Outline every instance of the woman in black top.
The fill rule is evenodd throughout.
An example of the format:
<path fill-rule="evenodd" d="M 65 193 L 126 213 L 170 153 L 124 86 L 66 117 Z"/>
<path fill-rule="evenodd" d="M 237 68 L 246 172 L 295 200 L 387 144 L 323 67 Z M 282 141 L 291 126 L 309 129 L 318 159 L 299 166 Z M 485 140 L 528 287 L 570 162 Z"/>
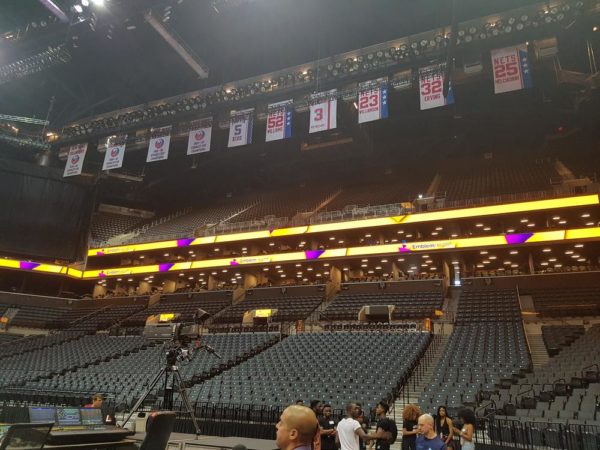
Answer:
<path fill-rule="evenodd" d="M 447 411 L 446 406 L 442 405 L 438 407 L 435 423 L 435 429 L 436 433 L 444 442 L 448 448 L 453 448 L 453 423 L 451 419 L 447 415 Z"/>

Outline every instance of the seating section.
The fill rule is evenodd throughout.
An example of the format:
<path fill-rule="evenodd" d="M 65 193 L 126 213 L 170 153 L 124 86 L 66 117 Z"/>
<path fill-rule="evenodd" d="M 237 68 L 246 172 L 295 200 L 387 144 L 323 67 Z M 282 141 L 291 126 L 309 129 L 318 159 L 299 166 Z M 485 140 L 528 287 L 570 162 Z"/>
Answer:
<path fill-rule="evenodd" d="M 48 335 L 31 335 L 5 345 L 0 345 L 0 357 L 16 354 L 20 354 L 60 344 L 80 337 L 84 333 L 73 331 L 65 331 L 60 333 Z"/>
<path fill-rule="evenodd" d="M 17 313 L 10 323 L 10 325 L 14 326 L 31 328 L 60 329 L 67 327 L 73 322 L 81 318 L 99 310 L 101 308 L 96 305 L 91 305 L 80 307 L 66 307 L 47 306 L 39 304 L 35 306 L 31 305 L 17 305 L 1 304 L 2 310 L 12 306 L 18 309 Z"/>
<path fill-rule="evenodd" d="M 157 241 L 162 240 L 192 237 L 196 229 L 203 227 L 216 225 L 228 219 L 246 209 L 253 204 L 248 200 L 230 200 L 224 199 L 221 203 L 200 209 L 195 209 L 183 215 L 178 216 L 166 221 L 159 221 L 156 225 L 143 229 L 141 233 L 136 236 L 125 241 L 124 243 L 133 243 Z"/>
<path fill-rule="evenodd" d="M 7 345 L 5 344 L 10 344 L 21 339 L 25 336 L 19 334 L 1 333 L 0 334 L 0 346 Z"/>
<path fill-rule="evenodd" d="M 362 403 L 363 408 L 367 411 L 383 398 L 392 398 L 392 391 L 396 389 L 427 347 L 430 335 L 420 333 L 382 333 L 361 332 L 351 333 L 341 332 L 337 333 L 309 333 L 293 335 L 249 360 L 201 384 L 194 386 L 191 391 L 192 400 L 202 402 L 208 401 L 237 404 L 268 405 L 288 405 L 300 398 L 307 400 L 314 398 L 322 399 L 336 408 L 342 408 L 351 399 Z"/>
<path fill-rule="evenodd" d="M 464 289 L 461 295 L 457 313 L 457 323 L 494 322 L 499 320 L 504 321 L 513 321 L 521 318 L 520 308 L 517 293 L 514 289 L 492 289 L 472 290 Z"/>
<path fill-rule="evenodd" d="M 495 402 L 497 408 L 503 408 L 504 414 L 532 418 L 538 421 L 553 422 L 557 420 L 580 420 L 594 422 L 600 426 L 600 415 L 596 409 L 600 398 L 600 371 L 597 365 L 600 360 L 600 325 L 594 325 L 582 336 L 575 340 L 568 349 L 551 358 L 547 364 L 518 380 L 512 385 L 501 390 L 491 397 Z"/>
<path fill-rule="evenodd" d="M 416 292 L 404 293 L 346 293 L 338 295 L 325 311 L 323 315 L 323 320 L 333 321 L 334 320 L 357 320 L 358 314 L 362 306 L 367 305 L 392 305 L 396 306 L 393 316 L 393 320 L 404 320 L 421 319 L 434 316 L 434 311 L 441 308 L 443 304 L 443 296 L 441 291 Z"/>
<path fill-rule="evenodd" d="M 217 292 L 195 293 L 180 293 L 164 295 L 159 302 L 146 309 L 144 309 L 122 321 L 123 326 L 143 326 L 148 316 L 164 313 L 177 313 L 181 314 L 180 321 L 191 321 L 195 312 L 200 308 L 213 315 L 231 304 L 231 291 L 221 291 Z"/>
<path fill-rule="evenodd" d="M 542 337 L 549 355 L 555 356 L 586 332 L 582 325 L 566 325 L 564 326 L 542 326 Z"/>
<path fill-rule="evenodd" d="M 118 305 L 110 305 L 96 311 L 89 316 L 83 318 L 69 326 L 69 330 L 88 332 L 94 332 L 106 329 L 118 323 L 128 317 L 146 308 L 145 302 L 138 303 L 133 303 Z"/>
<path fill-rule="evenodd" d="M 18 354 L 4 358 L 0 367 L 0 379 L 3 386 L 19 383 L 73 368 L 119 354 L 141 347 L 144 343 L 143 337 L 132 337 L 124 339 L 114 338 L 107 335 L 94 335 L 86 336 L 53 346 L 33 351 L 23 355 Z"/>
<path fill-rule="evenodd" d="M 316 189 L 312 189 L 308 186 L 304 188 L 291 189 L 264 194 L 256 204 L 229 222 L 238 222 L 256 220 L 262 220 L 269 217 L 292 219 L 297 213 L 304 212 L 312 212 L 334 192 L 329 189 L 325 189 L 321 186 L 317 186 Z"/>
<path fill-rule="evenodd" d="M 145 345 L 134 348 L 123 356 L 105 361 L 100 361 L 72 372 L 56 375 L 51 378 L 28 382 L 24 388 L 38 392 L 41 396 L 45 392 L 76 392 L 88 396 L 96 392 L 101 392 L 114 396 L 116 404 L 125 404 L 131 406 L 148 388 L 154 377 L 166 363 L 165 354 L 169 347 L 165 347 L 156 343 L 146 343 L 141 337 L 110 338 L 121 346 L 132 347 L 126 344 L 129 340 L 137 343 L 141 340 Z M 217 351 L 222 359 L 202 350 L 197 350 L 190 361 L 181 361 L 180 372 L 185 380 L 200 378 L 222 367 L 227 367 L 251 356 L 279 340 L 279 335 L 271 333 L 245 333 L 241 334 L 228 334 L 204 335 L 201 343 L 209 345 Z M 158 389 L 162 389 L 162 379 L 153 392 L 153 399 Z"/>
<path fill-rule="evenodd" d="M 447 200 L 460 200 L 537 191 L 551 189 L 550 179 L 559 177 L 551 161 L 541 161 L 523 162 L 516 164 L 512 162 L 505 163 L 497 160 L 487 160 L 476 164 L 472 161 L 462 166 L 458 164 L 452 165 L 452 171 L 443 172 L 438 191 L 445 192 Z"/>
<path fill-rule="evenodd" d="M 431 382 L 425 389 L 418 402 L 423 411 L 434 413 L 438 405 L 447 405 L 452 416 L 462 406 L 477 406 L 481 392 L 492 392 L 501 380 L 508 379 L 531 367 L 531 361 L 522 323 L 520 319 L 518 299 L 515 290 L 482 289 L 484 290 L 466 290 L 462 292 L 459 301 L 456 322 L 444 353 L 434 370 Z M 475 306 L 483 308 L 475 314 Z"/>
<path fill-rule="evenodd" d="M 581 287 L 579 288 L 562 288 L 542 289 L 525 290 L 521 293 L 533 296 L 534 305 L 537 312 L 543 317 L 555 317 L 560 318 L 570 316 L 589 316 L 600 315 L 600 287 Z"/>
<path fill-rule="evenodd" d="M 102 244 L 112 237 L 116 236 L 123 233 L 128 230 L 133 228 L 144 220 L 143 218 L 118 214 L 101 212 L 103 213 L 95 213 L 92 218 L 91 227 L 91 236 L 92 240 L 95 245 Z"/>
<path fill-rule="evenodd" d="M 323 300 L 323 296 L 289 296 L 282 294 L 281 296 L 270 298 L 256 298 L 248 295 L 241 303 L 232 306 L 214 318 L 213 323 L 217 324 L 234 323 L 241 323 L 245 312 L 257 309 L 277 309 L 277 313 L 270 319 L 274 322 L 288 322 L 305 319 L 320 305 Z"/>

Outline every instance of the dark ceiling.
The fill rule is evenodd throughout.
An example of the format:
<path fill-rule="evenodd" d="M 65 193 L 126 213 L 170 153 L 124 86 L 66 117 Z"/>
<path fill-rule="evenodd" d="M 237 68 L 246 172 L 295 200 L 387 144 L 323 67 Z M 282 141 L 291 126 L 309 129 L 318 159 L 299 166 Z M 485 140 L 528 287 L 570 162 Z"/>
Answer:
<path fill-rule="evenodd" d="M 47 115 L 53 96 L 54 102 L 49 118 L 54 129 L 80 118 L 264 73 L 441 26 L 450 22 L 452 0 L 131 0 L 106 0 L 104 7 L 91 6 L 84 11 L 87 20 L 71 26 L 55 21 L 39 0 L 1 0 L 0 5 L 0 66 L 38 53 L 51 45 L 66 43 L 72 56 L 71 61 L 30 76 L 0 85 L 0 113 L 41 118 Z M 165 26 L 182 40 L 211 69 L 209 78 L 202 81 L 142 18 L 150 8 L 160 20 L 169 6 L 171 13 Z M 532 0 L 456 0 L 459 21 L 536 2 Z M 74 0 L 54 0 L 65 11 L 78 2 Z M 1 37 L 17 33 L 19 39 L 6 39 Z M 94 32 L 90 26 L 90 13 L 94 13 Z"/>

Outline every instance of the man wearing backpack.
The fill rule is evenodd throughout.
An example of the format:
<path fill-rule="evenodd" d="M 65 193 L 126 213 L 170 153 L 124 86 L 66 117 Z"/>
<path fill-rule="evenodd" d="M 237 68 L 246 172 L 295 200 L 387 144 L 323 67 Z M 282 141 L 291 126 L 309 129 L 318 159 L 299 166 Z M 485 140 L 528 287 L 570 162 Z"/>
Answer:
<path fill-rule="evenodd" d="M 377 405 L 375 411 L 378 420 L 375 435 L 377 438 L 375 446 L 375 450 L 390 450 L 390 445 L 394 443 L 396 440 L 398 432 L 396 424 L 394 421 L 386 416 L 389 410 L 389 405 L 384 401 L 380 401 Z"/>

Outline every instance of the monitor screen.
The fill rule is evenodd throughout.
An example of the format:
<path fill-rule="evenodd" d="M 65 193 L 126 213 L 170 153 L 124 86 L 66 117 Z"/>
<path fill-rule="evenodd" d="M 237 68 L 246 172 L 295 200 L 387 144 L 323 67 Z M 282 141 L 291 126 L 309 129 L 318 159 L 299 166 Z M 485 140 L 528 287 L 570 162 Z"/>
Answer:
<path fill-rule="evenodd" d="M 79 408 L 57 408 L 57 417 L 59 426 L 68 426 L 81 425 L 81 420 Z"/>
<path fill-rule="evenodd" d="M 53 407 L 29 407 L 29 417 L 31 423 L 54 423 L 56 420 L 56 409 Z"/>
<path fill-rule="evenodd" d="M 97 408 L 81 408 L 80 410 L 81 416 L 81 420 L 83 425 L 101 425 L 104 423 L 101 410 Z"/>

